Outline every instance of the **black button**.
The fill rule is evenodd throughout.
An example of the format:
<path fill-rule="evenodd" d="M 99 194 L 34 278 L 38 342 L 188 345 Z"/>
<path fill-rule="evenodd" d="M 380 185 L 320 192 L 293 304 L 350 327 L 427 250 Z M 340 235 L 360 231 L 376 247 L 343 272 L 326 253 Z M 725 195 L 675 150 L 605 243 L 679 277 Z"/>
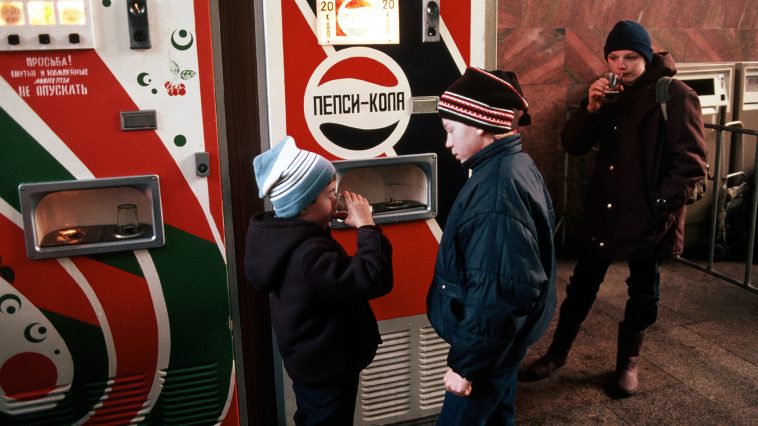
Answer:
<path fill-rule="evenodd" d="M 72 33 L 68 35 L 69 42 L 72 44 L 79 44 L 80 42 L 80 35 L 77 33 Z"/>
<path fill-rule="evenodd" d="M 8 35 L 8 41 L 9 45 L 19 45 L 20 43 L 20 38 L 18 34 L 12 34 Z"/>
<path fill-rule="evenodd" d="M 51 39 L 49 34 L 39 34 L 38 38 L 41 45 L 42 44 L 50 44 Z"/>

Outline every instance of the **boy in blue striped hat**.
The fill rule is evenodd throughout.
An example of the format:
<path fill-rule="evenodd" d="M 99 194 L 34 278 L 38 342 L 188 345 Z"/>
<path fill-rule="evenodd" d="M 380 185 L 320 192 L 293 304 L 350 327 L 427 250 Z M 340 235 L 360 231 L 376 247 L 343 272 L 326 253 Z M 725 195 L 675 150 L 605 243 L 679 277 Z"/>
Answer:
<path fill-rule="evenodd" d="M 260 197 L 269 197 L 275 211 L 255 215 L 250 222 L 246 241 L 245 266 L 246 277 L 257 290 L 271 293 L 271 319 L 285 368 L 293 383 L 297 407 L 294 419 L 296 424 L 352 425 L 360 371 L 372 361 L 381 340 L 376 320 L 368 301 L 389 293 L 393 287 L 392 248 L 388 240 L 374 223 L 369 203 L 361 195 L 345 191 L 344 195 L 348 212 L 344 224 L 357 228 L 357 253 L 349 257 L 343 248 L 331 235 L 329 225 L 335 214 L 336 200 L 335 169 L 329 161 L 317 154 L 298 148 L 291 137 L 287 137 L 271 149 L 254 158 L 253 164 Z"/>

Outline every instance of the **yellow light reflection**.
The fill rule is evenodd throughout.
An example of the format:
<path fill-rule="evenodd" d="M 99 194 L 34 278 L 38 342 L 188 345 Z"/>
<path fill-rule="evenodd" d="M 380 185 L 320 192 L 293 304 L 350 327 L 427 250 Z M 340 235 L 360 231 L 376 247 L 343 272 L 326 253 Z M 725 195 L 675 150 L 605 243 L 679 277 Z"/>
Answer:
<path fill-rule="evenodd" d="M 29 1 L 27 4 L 27 10 L 29 17 L 29 21 L 31 25 L 55 25 L 54 3 L 51 1 Z"/>
<path fill-rule="evenodd" d="M 86 25 L 86 18 L 84 5 L 84 1 L 80 0 L 57 1 L 59 17 L 59 22 L 64 25 Z"/>

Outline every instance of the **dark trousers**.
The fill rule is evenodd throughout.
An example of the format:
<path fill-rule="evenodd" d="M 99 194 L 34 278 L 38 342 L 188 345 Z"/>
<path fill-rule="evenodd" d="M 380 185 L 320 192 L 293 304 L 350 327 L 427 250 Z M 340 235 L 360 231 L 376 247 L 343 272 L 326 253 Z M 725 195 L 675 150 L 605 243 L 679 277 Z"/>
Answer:
<path fill-rule="evenodd" d="M 293 381 L 293 388 L 296 398 L 297 409 L 294 415 L 295 424 L 299 426 L 330 425 L 339 426 L 349 426 L 353 424 L 354 415 L 359 379 L 359 373 L 354 373 L 331 381 L 320 383 L 305 383 Z"/>
<path fill-rule="evenodd" d="M 659 274 L 660 259 L 639 259 L 637 260 L 628 260 L 629 276 L 626 281 L 629 299 L 627 301 L 622 325 L 629 330 L 637 332 L 644 330 L 656 322 L 657 316 L 657 307 L 659 296 L 660 272 Z M 597 256 L 593 254 L 583 253 L 579 258 L 567 288 L 567 296 L 560 307 L 560 320 L 575 324 L 581 324 L 586 318 L 595 300 L 601 284 L 612 261 L 611 259 Z"/>
<path fill-rule="evenodd" d="M 472 393 L 467 397 L 459 397 L 449 392 L 445 392 L 445 397 L 437 426 L 479 426 L 489 425 L 506 426 L 515 424 L 515 403 L 517 379 L 517 371 L 520 365 L 520 361 L 490 375 L 484 380 L 472 382 Z"/>

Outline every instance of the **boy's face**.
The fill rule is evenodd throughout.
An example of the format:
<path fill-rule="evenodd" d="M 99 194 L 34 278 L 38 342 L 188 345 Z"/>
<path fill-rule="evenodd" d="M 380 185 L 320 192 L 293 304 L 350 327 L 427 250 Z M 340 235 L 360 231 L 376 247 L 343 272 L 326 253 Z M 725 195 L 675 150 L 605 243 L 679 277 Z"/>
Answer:
<path fill-rule="evenodd" d="M 606 59 L 608 64 L 609 70 L 614 73 L 623 76 L 622 81 L 623 84 L 631 84 L 644 73 L 646 64 L 643 56 L 636 51 L 628 50 L 616 50 L 609 53 Z"/>
<path fill-rule="evenodd" d="M 443 118 L 442 123 L 447 135 L 445 146 L 450 149 L 455 158 L 462 163 L 467 160 L 491 142 L 491 137 L 481 129 L 470 126 L 460 122 Z"/>
<path fill-rule="evenodd" d="M 319 194 L 316 198 L 298 217 L 298 218 L 315 222 L 322 226 L 324 229 L 328 227 L 335 211 L 337 201 L 336 192 L 336 180 L 334 177 L 330 182 Z"/>

